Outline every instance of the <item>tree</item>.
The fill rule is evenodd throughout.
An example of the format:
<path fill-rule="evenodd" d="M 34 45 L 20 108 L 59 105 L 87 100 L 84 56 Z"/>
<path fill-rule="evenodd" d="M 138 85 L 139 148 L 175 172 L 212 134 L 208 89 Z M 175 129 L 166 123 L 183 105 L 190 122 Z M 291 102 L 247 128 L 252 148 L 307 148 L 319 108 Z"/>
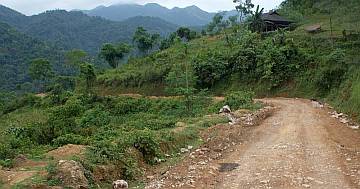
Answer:
<path fill-rule="evenodd" d="M 236 15 L 232 16 L 230 16 L 229 19 L 230 24 L 231 22 L 231 26 L 235 26 L 237 23 L 237 19 L 238 19 Z"/>
<path fill-rule="evenodd" d="M 138 27 L 134 34 L 133 38 L 133 42 L 137 47 L 142 54 L 145 55 L 155 46 L 158 41 L 160 37 L 160 35 L 158 34 L 151 34 L 146 31 L 143 27 Z"/>
<path fill-rule="evenodd" d="M 83 91 L 88 93 L 90 92 L 91 94 L 93 85 L 96 80 L 96 76 L 94 66 L 91 64 L 85 62 L 80 64 L 80 73 L 79 77 L 82 83 L 86 84 L 85 85 L 81 85 L 82 87 L 86 87 L 82 89 L 84 90 Z"/>
<path fill-rule="evenodd" d="M 258 5 L 256 10 L 250 18 L 249 20 L 250 22 L 250 28 L 252 32 L 262 32 L 264 28 L 265 24 L 263 20 L 262 21 L 262 16 L 264 9 L 263 7 L 260 11 L 260 9 L 259 5 Z"/>
<path fill-rule="evenodd" d="M 73 49 L 75 50 L 68 51 L 65 55 L 66 60 L 64 61 L 68 64 L 74 66 L 78 66 L 83 62 L 87 61 L 87 56 L 88 56 L 86 52 L 82 50 L 77 49 Z"/>
<path fill-rule="evenodd" d="M 82 92 L 91 93 L 93 85 L 96 80 L 96 76 L 94 66 L 88 62 L 87 58 L 88 56 L 86 52 L 81 50 L 73 50 L 66 53 L 66 62 L 69 64 L 78 68 L 80 73 L 79 73 L 76 84 L 76 88 Z M 61 80 L 60 76 L 57 80 Z M 60 83 L 61 82 L 57 83 L 60 84 Z"/>
<path fill-rule="evenodd" d="M 187 110 L 187 111 L 190 115 L 191 111 L 193 102 L 193 97 L 196 90 L 195 88 L 196 80 L 193 67 L 188 63 L 190 62 L 183 62 L 178 64 L 174 64 L 167 76 L 166 78 L 167 86 L 168 84 L 167 90 L 169 93 L 177 95 L 181 95 L 185 97 L 185 102 Z M 184 56 L 188 56 L 188 45 L 185 41 L 185 43 L 183 43 L 184 47 Z"/>
<path fill-rule="evenodd" d="M 54 74 L 51 65 L 49 61 L 45 59 L 39 58 L 40 59 L 35 59 L 31 61 L 29 69 L 29 74 L 32 80 L 38 80 L 42 81 L 50 79 Z"/>
<path fill-rule="evenodd" d="M 131 51 L 131 47 L 128 45 L 124 43 L 121 43 L 117 45 L 112 45 L 114 44 L 107 43 L 102 46 L 100 53 L 100 57 L 104 58 L 112 68 L 117 68 L 119 63 L 119 60 L 122 60 L 125 56 L 127 54 Z"/>
<path fill-rule="evenodd" d="M 214 32 L 216 33 L 220 32 L 221 28 L 221 24 L 223 21 L 224 15 L 222 13 L 218 13 L 213 17 L 212 22 L 210 22 L 207 28 L 207 29 L 210 33 Z"/>
<path fill-rule="evenodd" d="M 244 15 L 245 16 L 252 13 L 251 9 L 254 8 L 254 3 L 253 5 L 251 0 L 245 0 L 245 3 L 244 0 L 233 0 L 233 2 L 237 4 L 235 7 L 236 9 L 239 13 L 239 19 L 241 23 Z"/>
<path fill-rule="evenodd" d="M 45 59 L 39 58 L 40 59 L 35 59 L 31 61 L 29 69 L 29 74 L 32 80 L 39 82 L 39 86 L 37 87 L 41 90 L 44 90 L 45 87 L 50 81 L 54 76 L 54 71 L 53 73 L 52 67 L 49 61 Z"/>

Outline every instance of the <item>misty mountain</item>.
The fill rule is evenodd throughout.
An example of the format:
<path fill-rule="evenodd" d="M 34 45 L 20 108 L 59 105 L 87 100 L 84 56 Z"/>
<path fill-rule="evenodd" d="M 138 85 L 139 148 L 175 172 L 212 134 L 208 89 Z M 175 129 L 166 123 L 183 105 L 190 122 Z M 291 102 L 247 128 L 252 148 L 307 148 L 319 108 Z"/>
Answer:
<path fill-rule="evenodd" d="M 131 42 L 133 34 L 137 27 L 141 26 L 151 32 L 165 36 L 176 30 L 178 26 L 167 22 L 159 18 L 145 17 L 141 16 L 126 19 L 120 22 L 112 21 L 99 17 L 90 16 L 78 11 L 71 11 L 59 10 L 47 11 L 38 15 L 30 16 L 26 16 L 22 14 L 3 6 L 0 6 L 0 22 L 6 23 L 15 28 L 19 31 L 37 39 L 38 39 L 50 42 L 66 50 L 75 49 L 82 49 L 92 54 L 96 54 L 103 43 L 112 42 Z"/>
<path fill-rule="evenodd" d="M 110 20 L 117 21 L 122 21 L 128 18 L 136 16 L 146 16 L 157 17 L 180 26 L 199 26 L 208 24 L 216 13 L 210 13 L 205 11 L 201 9 L 196 6 L 192 6 L 181 8 L 176 7 L 172 9 L 167 8 L 155 3 L 150 3 L 145 5 L 129 4 L 120 4 L 109 6 L 110 7 L 100 6 L 91 10 L 86 10 L 82 12 L 92 16 L 99 16 Z M 229 12 L 223 12 L 227 15 L 235 15 L 238 13 L 235 11 L 227 11 Z"/>

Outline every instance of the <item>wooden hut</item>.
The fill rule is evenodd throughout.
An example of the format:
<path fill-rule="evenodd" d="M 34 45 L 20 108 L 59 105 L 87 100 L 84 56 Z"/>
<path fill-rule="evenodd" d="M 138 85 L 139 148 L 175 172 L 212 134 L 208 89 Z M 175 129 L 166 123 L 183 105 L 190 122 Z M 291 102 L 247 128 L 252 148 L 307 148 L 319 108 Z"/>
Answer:
<path fill-rule="evenodd" d="M 280 28 L 288 28 L 293 22 L 282 17 L 281 17 L 277 11 L 270 11 L 269 13 L 265 13 L 262 15 L 262 19 L 265 23 L 264 31 L 267 32 L 271 31 L 275 31 Z"/>

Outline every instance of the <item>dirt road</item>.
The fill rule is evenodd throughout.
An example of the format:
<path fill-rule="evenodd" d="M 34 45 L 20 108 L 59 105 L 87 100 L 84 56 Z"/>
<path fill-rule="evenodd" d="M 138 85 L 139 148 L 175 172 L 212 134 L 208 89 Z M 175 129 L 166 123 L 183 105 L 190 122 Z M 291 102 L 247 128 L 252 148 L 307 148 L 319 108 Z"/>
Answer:
<path fill-rule="evenodd" d="M 205 174 L 197 177 L 189 184 L 174 186 L 177 188 L 215 188 L 220 189 L 271 188 L 282 189 L 295 188 L 314 188 L 335 189 L 360 188 L 360 134 L 358 130 L 354 130 L 346 127 L 334 118 L 330 117 L 326 108 L 321 109 L 313 107 L 309 100 L 291 99 L 277 98 L 279 99 L 265 99 L 264 102 L 270 103 L 280 108 L 275 113 L 252 131 L 245 137 L 243 142 L 232 147 L 232 150 L 220 159 L 208 163 L 207 166 L 217 166 L 219 168 L 222 163 L 232 165 L 236 168 L 224 172 L 218 171 L 211 174 L 210 176 Z M 186 177 L 186 168 L 182 169 L 178 167 L 173 167 L 169 174 L 176 174 L 178 178 L 183 176 Z M 170 188 L 174 187 L 173 179 L 164 180 L 164 188 Z M 189 164 L 185 163 L 178 166 L 186 166 Z M 171 173 L 172 169 L 176 172 Z"/>

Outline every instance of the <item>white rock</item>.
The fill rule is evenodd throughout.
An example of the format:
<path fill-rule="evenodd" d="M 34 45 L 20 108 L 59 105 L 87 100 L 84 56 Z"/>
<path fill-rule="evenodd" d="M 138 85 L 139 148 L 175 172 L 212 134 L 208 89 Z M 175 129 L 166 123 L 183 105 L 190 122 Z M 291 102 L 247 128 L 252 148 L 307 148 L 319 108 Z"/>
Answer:
<path fill-rule="evenodd" d="M 118 181 L 114 181 L 113 184 L 113 189 L 121 189 L 126 188 L 124 189 L 128 188 L 128 183 L 124 180 L 116 180 Z"/>
<path fill-rule="evenodd" d="M 223 106 L 219 111 L 219 113 L 231 113 L 231 110 L 229 106 L 227 105 L 225 106 Z"/>
<path fill-rule="evenodd" d="M 181 148 L 180 151 L 181 153 L 185 153 L 189 151 L 189 150 L 185 148 Z"/>

